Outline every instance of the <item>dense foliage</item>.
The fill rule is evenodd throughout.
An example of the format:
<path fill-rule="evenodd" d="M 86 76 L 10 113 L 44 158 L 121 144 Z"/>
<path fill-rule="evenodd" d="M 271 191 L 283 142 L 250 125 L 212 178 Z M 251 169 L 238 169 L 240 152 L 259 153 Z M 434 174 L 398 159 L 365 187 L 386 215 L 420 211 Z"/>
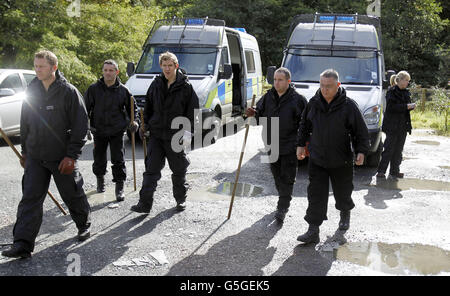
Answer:
<path fill-rule="evenodd" d="M 0 5 L 0 68 L 32 68 L 33 54 L 38 50 L 44 48 L 54 51 L 60 59 L 60 68 L 69 80 L 83 91 L 101 75 L 101 62 L 108 58 L 116 59 L 121 69 L 121 79 L 126 81 L 125 66 L 127 61 L 138 61 L 143 43 L 155 20 L 163 17 L 182 16 L 205 17 L 224 19 L 229 27 L 245 27 L 248 32 L 257 38 L 262 52 L 263 68 L 272 65 L 280 65 L 290 22 L 295 15 L 303 13 L 325 12 L 366 14 L 367 5 L 374 1 L 348 0 L 304 0 L 300 1 L 274 0 L 231 0 L 227 1 L 209 0 L 58 0 L 4 0 Z M 423 86 L 446 85 L 449 78 L 449 59 L 448 5 L 446 1 L 430 0 L 382 0 L 381 5 L 382 39 L 385 52 L 386 68 L 398 71 L 405 69 L 411 73 L 414 81 Z M 68 11 L 69 4 L 73 6 L 80 2 L 78 16 L 74 10 Z"/>

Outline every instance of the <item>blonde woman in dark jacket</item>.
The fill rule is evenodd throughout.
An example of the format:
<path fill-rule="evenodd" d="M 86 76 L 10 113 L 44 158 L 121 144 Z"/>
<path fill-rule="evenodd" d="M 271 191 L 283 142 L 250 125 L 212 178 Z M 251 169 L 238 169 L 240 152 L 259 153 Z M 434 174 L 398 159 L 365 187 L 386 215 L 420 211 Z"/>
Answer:
<path fill-rule="evenodd" d="M 401 71 L 396 75 L 391 76 L 391 85 L 386 94 L 386 109 L 382 129 L 386 136 L 382 158 L 378 167 L 377 174 L 377 178 L 385 178 L 385 173 L 387 169 L 388 165 L 390 165 L 390 176 L 397 178 L 403 178 L 404 174 L 400 172 L 400 166 L 402 159 L 402 153 L 407 133 L 411 134 L 412 126 L 411 127 L 410 111 L 416 107 L 415 103 L 411 103 L 411 99 L 409 91 L 407 89 L 410 79 L 409 73 L 405 71 Z"/>

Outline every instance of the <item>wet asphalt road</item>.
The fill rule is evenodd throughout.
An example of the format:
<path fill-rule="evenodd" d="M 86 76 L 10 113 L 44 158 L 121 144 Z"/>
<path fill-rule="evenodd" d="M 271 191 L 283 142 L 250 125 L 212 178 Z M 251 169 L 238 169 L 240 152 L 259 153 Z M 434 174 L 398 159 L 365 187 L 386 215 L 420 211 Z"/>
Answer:
<path fill-rule="evenodd" d="M 140 215 L 129 211 L 130 206 L 136 203 L 144 169 L 142 146 L 138 143 L 136 154 L 137 191 L 133 191 L 131 153 L 130 142 L 126 140 L 127 177 L 126 200 L 116 205 L 113 194 L 114 190 L 110 168 L 107 177 L 107 193 L 95 194 L 95 177 L 92 173 L 92 142 L 86 143 L 79 163 L 92 209 L 92 238 L 82 243 L 76 241 L 76 228 L 70 217 L 62 215 L 48 197 L 44 204 L 44 218 L 32 259 L 13 260 L 0 256 L 0 275 L 239 275 L 414 275 L 429 274 L 450 275 L 450 139 L 433 135 L 426 131 L 414 131 L 405 144 L 404 161 L 401 167 L 407 179 L 396 182 L 389 180 L 377 184 L 374 178 L 375 169 L 364 167 L 355 170 L 353 199 L 357 207 L 352 211 L 351 228 L 345 232 L 336 231 L 339 217 L 331 191 L 328 208 L 328 220 L 321 225 L 320 244 L 306 246 L 298 243 L 295 238 L 307 230 L 307 225 L 303 218 L 307 206 L 306 189 L 308 184 L 306 166 L 299 167 L 290 210 L 283 225 L 277 224 L 273 216 L 278 198 L 268 164 L 261 164 L 261 127 L 251 127 L 239 180 L 242 185 L 238 187 L 231 217 L 228 221 L 230 183 L 234 180 L 245 130 L 219 140 L 216 144 L 189 152 L 191 164 L 188 171 L 188 180 L 191 187 L 186 211 L 177 214 L 172 193 L 170 168 L 165 167 L 155 195 L 154 207 L 149 215 Z M 12 230 L 21 193 L 20 181 L 23 172 L 13 152 L 4 142 L 0 142 L 0 244 L 12 243 Z M 169 263 L 162 263 L 152 258 L 151 253 L 161 249 Z M 61 201 L 53 181 L 49 190 Z M 15 137 L 14 142 L 19 149 L 19 139 Z"/>

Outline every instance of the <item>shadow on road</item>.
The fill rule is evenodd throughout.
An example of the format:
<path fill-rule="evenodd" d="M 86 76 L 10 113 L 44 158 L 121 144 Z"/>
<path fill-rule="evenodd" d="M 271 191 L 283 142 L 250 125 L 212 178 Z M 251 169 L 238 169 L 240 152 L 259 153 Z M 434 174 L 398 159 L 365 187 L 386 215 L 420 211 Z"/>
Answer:
<path fill-rule="evenodd" d="M 91 275 L 101 270 L 119 259 L 130 248 L 126 245 L 131 241 L 149 233 L 159 224 L 166 220 L 170 219 L 176 212 L 175 208 L 171 208 L 159 213 L 147 221 L 136 227 L 135 226 L 141 223 L 148 215 L 142 215 L 126 220 L 124 220 L 134 213 L 129 213 L 107 227 L 92 235 L 92 237 L 83 243 L 77 242 L 75 237 L 67 239 L 59 243 L 53 245 L 34 254 L 31 259 L 21 260 L 11 260 L 4 263 L 0 263 L 0 274 L 5 275 L 65 275 L 68 267 L 67 256 L 72 253 L 79 254 L 81 261 L 81 275 Z"/>
<path fill-rule="evenodd" d="M 273 223 L 273 213 L 264 216 L 250 227 L 245 229 L 237 234 L 228 237 L 209 247 L 207 253 L 203 255 L 193 254 L 180 261 L 171 268 L 167 274 L 172 276 L 179 275 L 194 275 L 235 276 L 254 276 L 263 275 L 262 268 L 271 262 L 276 250 L 274 247 L 268 247 L 270 242 L 281 227 L 278 223 Z"/>

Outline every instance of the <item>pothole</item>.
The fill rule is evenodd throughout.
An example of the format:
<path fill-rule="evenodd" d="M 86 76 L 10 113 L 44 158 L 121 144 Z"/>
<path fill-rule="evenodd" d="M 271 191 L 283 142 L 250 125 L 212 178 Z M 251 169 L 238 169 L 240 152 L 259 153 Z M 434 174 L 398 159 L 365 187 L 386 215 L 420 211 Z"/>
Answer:
<path fill-rule="evenodd" d="M 445 272 L 450 272 L 450 252 L 435 246 L 418 244 L 408 244 L 404 243 L 394 244 L 390 244 L 379 242 L 350 242 L 338 247 L 335 251 L 335 259 L 344 261 L 367 267 L 384 273 L 395 274 L 412 274 L 433 275 Z"/>
<path fill-rule="evenodd" d="M 440 142 L 436 141 L 422 140 L 416 140 L 418 141 L 413 141 L 413 143 L 415 143 L 425 145 L 437 146 L 440 145 Z"/>
<path fill-rule="evenodd" d="M 401 178 L 397 179 L 388 177 L 387 179 L 379 178 L 374 178 L 368 186 L 373 186 L 386 189 L 395 190 L 408 190 L 412 189 L 419 190 L 445 191 L 450 191 L 450 182 L 439 181 L 422 179 L 412 178 Z"/>

